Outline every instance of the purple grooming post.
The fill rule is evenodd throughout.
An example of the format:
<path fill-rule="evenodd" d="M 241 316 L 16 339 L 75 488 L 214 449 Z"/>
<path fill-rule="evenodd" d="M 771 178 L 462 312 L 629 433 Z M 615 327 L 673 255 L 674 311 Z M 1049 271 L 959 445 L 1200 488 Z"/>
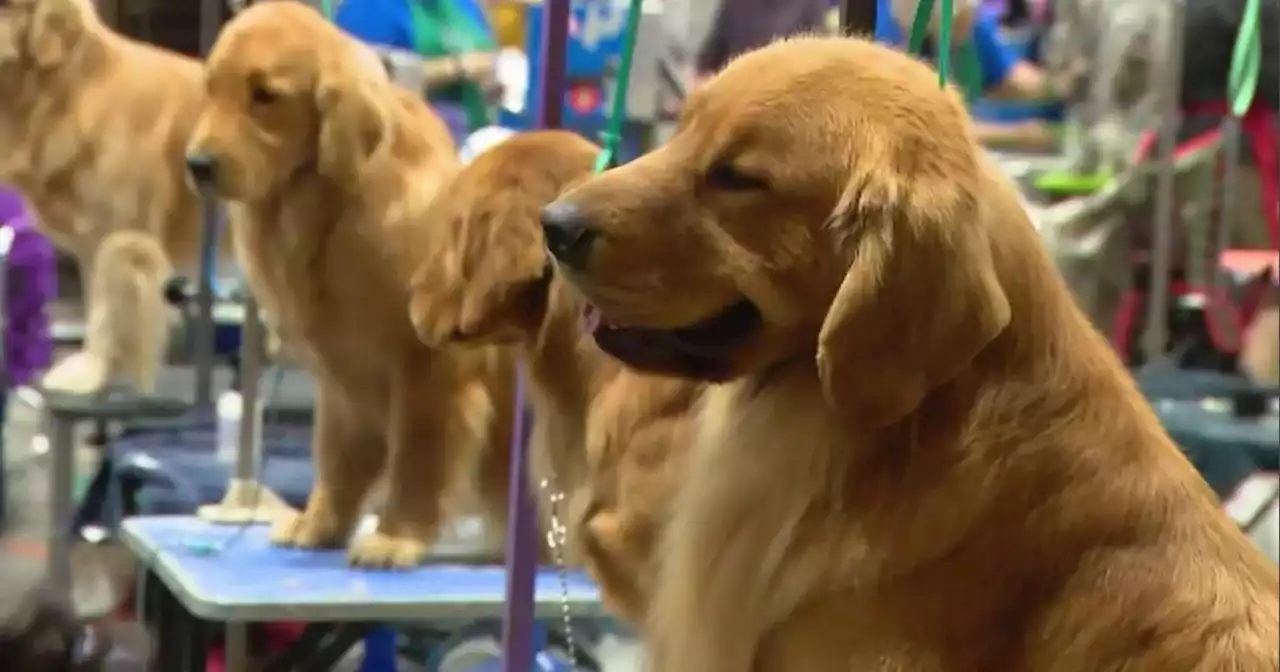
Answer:
<path fill-rule="evenodd" d="M 525 424 L 524 391 L 525 382 L 522 370 L 517 377 L 509 494 L 509 525 L 506 552 L 506 607 L 503 629 L 503 672 L 528 672 L 533 669 L 534 651 L 533 637 L 535 604 L 535 582 L 537 567 L 539 536 L 536 504 L 529 490 L 529 479 L 526 468 L 528 444 Z M 543 17 L 541 90 L 536 126 L 542 128 L 557 128 L 561 125 L 562 103 L 564 98 L 566 57 L 571 0 L 545 0 Z"/>

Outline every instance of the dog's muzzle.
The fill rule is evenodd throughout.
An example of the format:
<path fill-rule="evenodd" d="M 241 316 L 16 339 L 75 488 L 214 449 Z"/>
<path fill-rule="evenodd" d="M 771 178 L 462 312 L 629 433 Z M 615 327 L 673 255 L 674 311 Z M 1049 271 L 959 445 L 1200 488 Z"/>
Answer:
<path fill-rule="evenodd" d="M 558 201 L 546 206 L 541 212 L 541 221 L 548 251 L 560 262 L 570 268 L 579 268 L 584 265 L 589 255 L 591 245 L 597 236 L 584 212 L 574 204 Z"/>
<path fill-rule="evenodd" d="M 216 184 L 217 176 L 217 163 L 215 159 L 205 154 L 194 154 L 186 156 L 186 164 L 188 173 L 198 188 L 207 189 Z"/>

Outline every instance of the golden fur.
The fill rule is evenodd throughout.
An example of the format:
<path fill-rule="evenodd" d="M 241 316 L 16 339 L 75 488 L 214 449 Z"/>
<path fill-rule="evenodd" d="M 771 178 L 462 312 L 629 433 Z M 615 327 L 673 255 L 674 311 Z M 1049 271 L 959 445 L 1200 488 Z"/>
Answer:
<path fill-rule="evenodd" d="M 149 392 L 165 348 L 168 318 L 161 288 L 172 264 L 193 275 L 198 267 L 200 215 L 197 198 L 186 181 L 182 151 L 204 96 L 199 62 L 124 38 L 103 26 L 88 0 L 12 0 L 0 6 L 0 181 L 17 187 L 33 205 L 42 229 L 60 249 L 77 258 L 86 292 L 88 330 L 83 350 L 60 363 L 44 378 L 47 388 L 90 393 L 115 378 L 125 379 Z"/>
<path fill-rule="evenodd" d="M 352 560 L 361 565 L 405 567 L 422 561 L 458 497 L 467 496 L 472 474 L 479 467 L 479 491 L 495 531 L 501 532 L 505 509 L 514 373 L 512 355 L 494 347 L 444 354 L 419 343 L 408 317 L 410 275 L 428 230 L 426 207 L 458 163 L 446 128 L 421 100 L 393 86 L 371 53 L 302 3 L 274 2 L 252 6 L 227 24 L 211 52 L 207 71 L 209 100 L 192 138 L 188 154 L 213 163 L 216 191 L 230 202 L 229 215 L 248 282 L 291 356 L 303 363 L 316 378 L 318 392 L 315 431 L 316 484 L 304 513 L 276 525 L 275 542 L 307 548 L 342 544 L 347 540 L 375 481 L 385 473 L 389 490 L 376 535 L 353 541 Z"/>
<path fill-rule="evenodd" d="M 663 148 L 568 191 L 554 206 L 587 224 L 589 248 L 557 256 L 560 269 L 609 320 L 595 335 L 603 348 L 647 369 L 726 381 L 708 391 L 697 440 L 664 540 L 658 577 L 646 624 L 651 669 L 663 672 L 924 671 L 955 672 L 1272 671 L 1278 666 L 1277 569 L 1231 524 L 1200 477 L 1169 439 L 1119 362 L 1071 299 L 1008 182 L 981 153 L 959 97 L 938 89 L 934 72 L 904 55 L 858 39 L 802 38 L 778 43 L 739 59 L 689 100 L 676 135 Z M 721 330 L 719 351 L 702 339 L 709 323 Z"/>
<path fill-rule="evenodd" d="M 561 278 L 552 275 L 538 219 L 540 210 L 570 183 L 589 176 L 600 149 L 578 136 L 561 130 L 518 135 L 481 154 L 450 181 L 433 203 L 431 220 L 439 224 L 413 279 L 412 317 L 422 339 L 430 345 L 471 347 L 480 344 L 519 344 L 530 380 L 534 422 L 531 443 L 534 484 L 548 478 L 569 495 L 570 506 L 562 506 L 558 513 L 569 518 L 571 542 L 602 588 L 607 606 L 623 617 L 638 622 L 644 612 L 649 580 L 649 559 L 676 483 L 674 476 L 691 440 L 681 436 L 689 424 L 686 412 L 698 395 L 695 383 L 628 372 L 598 349 L 581 327 L 583 303 Z M 550 513 L 546 496 L 542 497 L 543 512 Z"/>

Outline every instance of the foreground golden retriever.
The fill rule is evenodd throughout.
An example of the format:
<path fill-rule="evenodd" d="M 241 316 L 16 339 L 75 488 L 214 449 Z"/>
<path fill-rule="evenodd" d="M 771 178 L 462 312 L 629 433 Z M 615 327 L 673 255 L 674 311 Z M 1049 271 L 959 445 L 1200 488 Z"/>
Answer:
<path fill-rule="evenodd" d="M 603 314 L 594 338 L 605 350 L 639 368 L 725 383 L 709 391 L 696 445 L 669 525 L 646 627 L 653 669 L 668 672 L 828 671 L 1065 672 L 1275 671 L 1280 640 L 1276 570 L 1228 520 L 1199 476 L 1162 430 L 1119 362 L 1072 301 L 1008 183 L 981 154 L 959 97 L 938 89 L 934 72 L 904 55 L 857 39 L 805 38 L 786 41 L 740 58 L 689 101 L 676 136 L 661 149 L 572 189 L 543 213 L 544 231 L 560 269 Z"/>
<path fill-rule="evenodd" d="M 690 443 L 688 410 L 697 397 L 697 383 L 630 372 L 599 350 L 582 326 L 584 306 L 579 296 L 552 272 L 538 219 L 541 208 L 555 199 L 567 184 L 589 176 L 600 149 L 578 136 L 561 130 L 517 135 L 478 156 L 450 181 L 433 203 L 430 220 L 438 224 L 413 281 L 412 317 L 422 339 L 433 346 L 520 345 L 531 382 L 534 419 L 531 447 L 534 483 L 553 478 L 556 487 L 571 494 L 572 512 L 563 506 L 558 513 L 569 518 L 571 540 L 602 588 L 607 606 L 620 615 L 637 622 L 644 612 L 649 580 L 649 560 L 674 490 L 675 475 Z"/>
<path fill-rule="evenodd" d="M 316 378 L 318 390 L 315 432 L 316 483 L 305 512 L 276 526 L 274 541 L 305 548 L 346 543 L 375 480 L 385 473 L 390 485 L 376 535 L 353 542 L 352 562 L 363 565 L 404 567 L 422 561 L 450 511 L 449 504 L 481 457 L 481 491 L 493 523 L 504 518 L 514 375 L 512 355 L 492 347 L 443 355 L 419 343 L 409 319 L 409 279 L 427 229 L 426 207 L 456 165 L 453 145 L 444 124 L 415 96 L 392 86 L 373 54 L 302 3 L 275 2 L 252 6 L 227 24 L 210 54 L 207 75 L 209 100 L 189 145 L 189 162 L 229 204 L 229 215 L 247 279 L 289 355 L 301 361 Z"/>
<path fill-rule="evenodd" d="M 0 183 L 12 183 L 31 201 L 44 233 L 78 261 L 87 296 L 87 331 L 83 350 L 62 361 L 43 380 L 47 388 L 82 393 L 96 391 L 117 377 L 150 392 L 163 356 L 168 328 L 168 313 L 161 288 L 174 265 L 193 275 L 198 269 L 200 227 L 198 199 L 186 181 L 182 152 L 204 96 L 199 62 L 127 39 L 104 27 L 88 0 L 11 0 L 0 5 Z"/>

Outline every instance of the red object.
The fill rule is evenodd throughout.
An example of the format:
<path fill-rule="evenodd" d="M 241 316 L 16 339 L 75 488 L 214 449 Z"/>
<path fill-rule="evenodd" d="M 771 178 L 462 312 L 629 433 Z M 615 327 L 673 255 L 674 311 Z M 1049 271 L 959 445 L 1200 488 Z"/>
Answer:
<path fill-rule="evenodd" d="M 569 105 L 576 113 L 585 115 L 596 111 L 602 103 L 602 96 L 598 86 L 591 84 L 573 84 L 567 92 Z"/>
<path fill-rule="evenodd" d="M 1248 143 L 1260 183 L 1259 193 L 1272 248 L 1280 247 L 1280 167 L 1277 162 L 1278 139 L 1272 121 L 1276 114 L 1259 102 L 1255 103 L 1241 120 L 1241 128 Z M 1143 292 L 1131 290 L 1123 294 L 1113 329 L 1113 347 L 1127 361 L 1133 337 L 1133 328 L 1144 305 Z M 1280 253 L 1265 251 L 1252 256 L 1243 250 L 1223 250 L 1218 260 L 1221 266 L 1254 275 L 1268 264 L 1280 279 Z M 1206 301 L 1228 308 L 1223 311 L 1235 324 L 1234 334 L 1240 335 L 1251 321 L 1259 302 L 1257 292 L 1252 292 L 1237 307 L 1222 289 L 1212 295 L 1206 294 Z M 1219 325 L 1206 314 L 1206 327 L 1215 347 L 1226 353 L 1237 353 L 1241 345 L 1238 338 L 1231 338 L 1220 332 Z M 1179 144 L 1175 151 L 1175 160 L 1221 139 L 1221 131 L 1216 129 Z M 1216 101 L 1186 109 L 1187 114 L 1225 115 L 1229 113 L 1226 101 Z M 1135 159 L 1141 161 L 1150 160 L 1157 136 L 1153 130 L 1144 135 L 1137 148 Z M 1206 293 L 1206 289 L 1189 286 L 1185 283 L 1173 283 L 1170 287 L 1170 297 L 1180 297 L 1192 293 Z"/>
<path fill-rule="evenodd" d="M 1260 102 L 1256 102 L 1241 119 L 1241 127 L 1250 149 L 1259 178 L 1261 203 L 1268 225 L 1271 245 L 1273 249 L 1280 247 L 1280 168 L 1278 163 L 1277 148 L 1280 144 L 1274 124 L 1276 112 L 1267 108 Z M 1220 138 L 1220 131 L 1214 130 L 1180 144 L 1175 152 L 1175 157 L 1180 157 Z M 1225 101 L 1216 101 L 1198 105 L 1184 110 L 1187 115 L 1228 115 L 1229 111 Z M 1149 160 L 1157 136 L 1154 131 L 1148 131 L 1143 137 L 1137 149 L 1137 160 Z"/>
<path fill-rule="evenodd" d="M 282 623 L 268 623 L 258 626 L 265 636 L 268 653 L 274 654 L 282 652 L 301 636 L 306 626 L 302 623 L 284 622 Z M 219 645 L 210 647 L 206 660 L 206 672 L 225 672 L 226 668 L 225 657 L 225 648 Z"/>

